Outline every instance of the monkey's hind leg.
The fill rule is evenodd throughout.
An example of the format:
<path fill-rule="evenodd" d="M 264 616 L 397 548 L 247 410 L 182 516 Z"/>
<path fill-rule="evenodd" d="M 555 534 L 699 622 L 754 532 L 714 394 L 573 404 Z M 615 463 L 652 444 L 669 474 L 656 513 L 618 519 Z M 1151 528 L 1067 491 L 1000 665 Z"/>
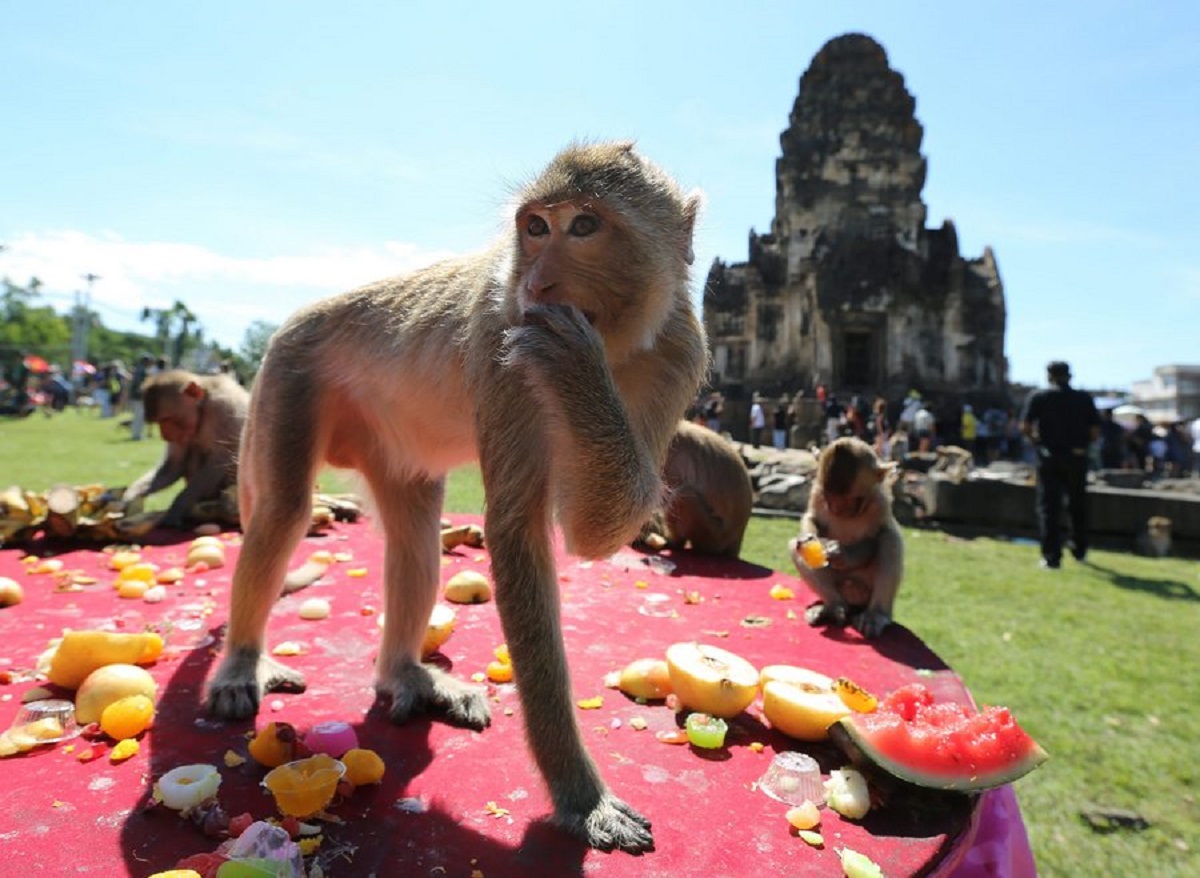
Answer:
<path fill-rule="evenodd" d="M 481 731 L 491 723 L 484 689 L 457 679 L 441 669 L 421 662 L 421 648 L 438 590 L 441 553 L 438 532 L 444 489 L 444 481 L 416 475 L 404 480 L 389 475 L 385 463 L 366 474 L 374 495 L 386 541 L 384 569 L 384 630 L 376 668 L 376 691 L 391 697 L 390 719 L 398 725 L 423 712 L 439 715 L 452 724 Z"/>
<path fill-rule="evenodd" d="M 291 438 L 264 434 L 248 421 L 243 439 L 239 487 L 239 504 L 245 525 L 243 544 L 233 578 L 229 624 L 223 661 L 209 684 L 207 702 L 210 714 L 226 719 L 242 719 L 254 716 L 264 694 L 275 691 L 301 692 L 306 688 L 302 674 L 263 653 L 268 615 L 281 590 L 291 552 L 306 533 L 311 516 L 311 478 L 304 477 L 304 459 L 313 459 L 313 449 Z M 279 439 L 279 446 L 271 449 L 260 448 L 255 439 Z M 293 466 L 298 466 L 302 474 L 298 477 Z M 259 497 L 259 488 L 267 488 Z"/>

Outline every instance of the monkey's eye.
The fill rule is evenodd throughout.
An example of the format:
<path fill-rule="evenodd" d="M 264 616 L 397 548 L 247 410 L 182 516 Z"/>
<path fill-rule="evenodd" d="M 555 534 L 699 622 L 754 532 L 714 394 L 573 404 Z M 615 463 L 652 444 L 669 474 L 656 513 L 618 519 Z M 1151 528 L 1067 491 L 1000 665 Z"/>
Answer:
<path fill-rule="evenodd" d="M 588 214 L 580 214 L 574 218 L 569 228 L 569 233 L 574 236 L 584 237 L 592 234 L 599 229 L 600 223 L 598 216 Z"/>
<path fill-rule="evenodd" d="M 528 235 L 536 237 L 546 235 L 549 231 L 549 227 L 545 220 L 539 215 L 533 214 L 528 217 L 525 230 Z"/>

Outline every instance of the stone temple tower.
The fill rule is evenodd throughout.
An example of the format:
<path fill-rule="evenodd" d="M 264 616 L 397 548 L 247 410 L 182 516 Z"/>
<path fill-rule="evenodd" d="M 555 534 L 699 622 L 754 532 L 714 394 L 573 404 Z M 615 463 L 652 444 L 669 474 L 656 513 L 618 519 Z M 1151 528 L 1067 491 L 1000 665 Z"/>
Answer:
<path fill-rule="evenodd" d="M 709 272 L 704 297 L 704 320 L 714 355 L 714 383 L 736 400 L 757 389 L 772 394 L 824 385 L 839 394 L 881 394 L 893 401 L 912 388 L 937 396 L 982 397 L 1003 393 L 1008 377 L 1004 353 L 1005 299 L 996 261 L 989 247 L 978 260 L 960 257 L 955 226 L 948 220 L 938 229 L 925 228 L 926 208 L 921 196 L 927 163 L 920 151 L 923 129 L 914 116 L 915 102 L 899 73 L 890 68 L 884 48 L 865 34 L 845 34 L 826 43 L 803 75 L 776 165 L 776 210 L 769 234 L 750 233 L 748 262 L 727 265 L 718 258 Z"/>

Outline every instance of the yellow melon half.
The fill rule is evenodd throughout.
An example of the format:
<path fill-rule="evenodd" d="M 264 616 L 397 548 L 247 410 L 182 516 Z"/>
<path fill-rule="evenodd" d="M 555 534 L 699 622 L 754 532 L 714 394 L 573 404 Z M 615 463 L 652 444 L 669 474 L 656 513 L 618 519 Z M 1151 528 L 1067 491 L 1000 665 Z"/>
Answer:
<path fill-rule="evenodd" d="M 794 666 L 771 666 L 764 668 L 762 677 L 763 713 L 773 727 L 790 736 L 805 741 L 819 741 L 827 739 L 829 726 L 852 712 L 833 688 L 833 679 L 814 671 Z"/>
<path fill-rule="evenodd" d="M 730 718 L 745 710 L 757 696 L 759 671 L 746 660 L 728 651 L 715 646 L 691 642 L 681 642 L 668 647 L 666 657 L 671 687 L 682 705 L 688 709 L 724 718 Z"/>

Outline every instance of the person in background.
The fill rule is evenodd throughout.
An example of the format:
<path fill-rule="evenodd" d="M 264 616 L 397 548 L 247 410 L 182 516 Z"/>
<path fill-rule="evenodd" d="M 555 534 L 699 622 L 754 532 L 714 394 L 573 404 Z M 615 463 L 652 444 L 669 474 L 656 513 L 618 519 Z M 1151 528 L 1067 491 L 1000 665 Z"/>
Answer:
<path fill-rule="evenodd" d="M 1089 461 L 1089 447 L 1100 435 L 1100 418 L 1091 396 L 1070 386 L 1071 373 L 1068 363 L 1054 360 L 1046 366 L 1050 387 L 1033 391 L 1026 400 L 1020 419 L 1022 433 L 1034 442 L 1037 452 L 1037 481 L 1036 490 L 1037 516 L 1043 568 L 1056 569 L 1060 568 L 1063 545 L 1061 519 L 1063 499 L 1066 498 L 1071 524 L 1071 552 L 1077 560 L 1084 561 L 1088 547 L 1088 521 L 1086 499 L 1086 483 Z"/>
<path fill-rule="evenodd" d="M 774 447 L 779 450 L 785 450 L 788 446 L 788 436 L 790 405 L 789 399 L 786 394 L 780 397 L 776 406 L 773 417 L 773 431 Z"/>
<path fill-rule="evenodd" d="M 714 390 L 709 394 L 708 398 L 703 407 L 703 413 L 706 425 L 713 432 L 720 433 L 722 429 L 723 399 L 719 391 Z"/>
<path fill-rule="evenodd" d="M 1113 412 L 1111 408 L 1106 408 L 1100 411 L 1100 439 L 1099 460 L 1101 469 L 1119 469 L 1123 467 L 1128 456 L 1125 428 L 1113 418 Z"/>
<path fill-rule="evenodd" d="M 972 451 L 976 464 L 982 464 L 986 462 L 984 455 L 980 453 L 977 419 L 970 404 L 964 404 L 960 418 L 960 430 L 961 446 L 966 450 Z"/>
<path fill-rule="evenodd" d="M 762 406 L 760 396 L 756 391 L 752 398 L 752 403 L 749 416 L 749 424 L 750 440 L 754 448 L 759 448 L 763 430 L 766 424 L 765 413 Z"/>
<path fill-rule="evenodd" d="M 142 441 L 145 429 L 145 411 L 142 393 L 142 384 L 149 375 L 154 362 L 152 357 L 147 353 L 143 353 L 139 358 L 132 375 L 129 390 L 129 395 L 132 414 L 131 429 L 131 438 L 135 441 Z"/>

